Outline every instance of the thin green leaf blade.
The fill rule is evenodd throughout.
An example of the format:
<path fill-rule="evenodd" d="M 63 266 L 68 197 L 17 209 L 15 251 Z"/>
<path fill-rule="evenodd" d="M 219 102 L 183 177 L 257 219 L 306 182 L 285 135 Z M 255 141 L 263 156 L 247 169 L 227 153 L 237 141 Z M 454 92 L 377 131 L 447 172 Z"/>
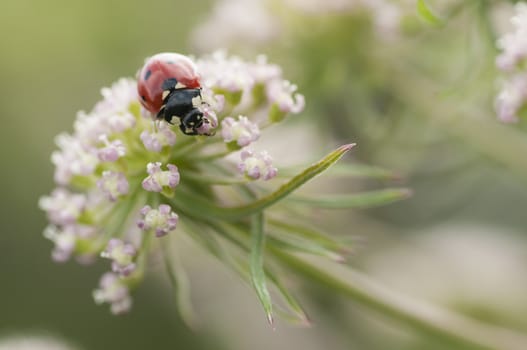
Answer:
<path fill-rule="evenodd" d="M 267 316 L 268 321 L 272 326 L 273 322 L 273 314 L 271 297 L 266 284 L 264 265 L 265 236 L 264 227 L 264 218 L 262 213 L 252 216 L 251 227 L 251 237 L 250 268 L 251 278 L 254 288 Z"/>
<path fill-rule="evenodd" d="M 336 262 L 340 262 L 341 263 L 346 261 L 345 257 L 337 252 L 328 249 L 311 241 L 299 239 L 294 237 L 281 237 L 277 235 L 275 236 L 273 235 L 269 240 L 268 244 L 284 250 L 286 250 L 304 253 L 315 255 L 327 258 Z"/>
<path fill-rule="evenodd" d="M 197 244 L 217 258 L 217 259 L 226 264 L 229 256 L 223 249 L 219 242 L 216 240 L 216 235 L 212 235 L 204 229 L 202 225 L 197 225 L 190 220 L 181 220 L 181 224 L 183 227 L 183 231 L 187 233 L 194 241 Z"/>
<path fill-rule="evenodd" d="M 269 266 L 264 264 L 264 270 L 267 280 L 284 303 L 287 310 L 282 310 L 280 307 L 273 304 L 272 312 L 288 322 L 304 326 L 309 326 L 310 322 L 308 317 L 299 303 L 295 298 L 286 288 Z M 227 225 L 217 225 L 211 226 L 236 247 L 250 254 L 252 254 L 251 247 L 241 244 L 240 237 L 233 239 L 234 236 L 244 236 L 249 238 L 248 230 L 242 229 L 235 225 L 225 224 Z M 239 274 L 240 277 L 250 285 L 254 285 L 251 263 L 247 264 L 247 259 L 228 259 L 222 262 L 227 262 L 229 267 Z"/>
<path fill-rule="evenodd" d="M 223 185 L 227 186 L 228 185 L 232 185 L 245 184 L 251 181 L 244 178 L 229 177 L 218 175 L 204 175 L 197 172 L 191 171 L 185 171 L 186 175 L 194 181 L 199 182 L 206 184 Z"/>
<path fill-rule="evenodd" d="M 266 273 L 268 278 L 273 284 L 276 288 L 276 289 L 280 294 L 287 307 L 291 310 L 292 314 L 289 312 L 280 312 L 280 316 L 290 322 L 298 324 L 304 326 L 310 326 L 311 324 L 309 318 L 300 304 L 297 300 L 287 289 L 276 275 L 267 269 L 266 268 Z"/>
<path fill-rule="evenodd" d="M 339 209 L 362 208 L 366 208 L 384 205 L 411 197 L 412 191 L 406 188 L 391 188 L 387 189 L 344 195 L 331 195 L 312 197 L 303 196 L 293 197 L 288 199 L 297 203 L 327 209 Z"/>
<path fill-rule="evenodd" d="M 341 158 L 346 153 L 356 144 L 348 144 L 340 147 L 333 151 L 317 162 L 298 174 L 289 181 L 281 186 L 275 191 L 267 195 L 248 204 L 238 206 L 224 207 L 216 205 L 209 200 L 193 193 L 182 190 L 178 190 L 177 196 L 170 199 L 172 204 L 180 211 L 194 217 L 200 218 L 206 213 L 207 218 L 214 218 L 222 220 L 239 220 L 259 212 L 284 198 L 307 182 L 327 169 Z"/>
<path fill-rule="evenodd" d="M 183 321 L 189 328 L 194 329 L 196 326 L 196 315 L 192 306 L 190 284 L 186 272 L 177 259 L 169 249 L 169 244 L 161 244 L 164 264 L 169 277 L 177 307 Z"/>
<path fill-rule="evenodd" d="M 347 164 L 345 163 L 341 164 L 337 164 L 328 171 L 328 175 L 340 176 L 353 177 L 372 178 L 380 180 L 397 180 L 401 177 L 392 171 L 380 167 L 363 164 Z"/>
<path fill-rule="evenodd" d="M 287 309 L 287 311 L 273 304 L 272 313 L 271 315 L 276 313 L 279 317 L 291 323 L 303 326 L 310 326 L 310 322 L 308 317 L 298 301 L 287 289 L 274 272 L 263 261 L 263 252 L 257 257 L 253 255 L 255 243 L 253 243 L 251 248 L 245 246 L 230 238 L 226 237 L 229 241 L 237 247 L 251 254 L 249 266 L 248 267 L 245 260 L 240 260 L 232 259 L 230 266 L 243 280 L 256 287 L 254 279 L 255 274 L 265 283 L 264 278 L 268 281 L 285 305 Z M 236 226 L 227 224 L 227 225 L 219 225 L 214 228 L 221 230 L 221 235 L 225 237 L 227 232 L 225 231 L 233 231 L 226 236 L 232 237 L 234 235 L 248 236 L 247 230 L 243 230 Z M 264 309 L 270 308 L 271 302 L 270 295 L 265 284 L 263 293 L 268 298 L 266 302 L 268 306 L 264 306 Z M 252 242 L 255 241 L 254 230 L 252 228 L 251 237 Z M 262 234 L 264 231 L 259 222 L 255 224 L 262 228 Z M 257 240 L 265 238 L 264 233 Z M 272 323 L 272 320 L 267 313 L 269 322 Z M 255 273 L 255 268 L 259 271 Z M 264 272 L 265 276 L 261 276 Z"/>
<path fill-rule="evenodd" d="M 417 3 L 417 11 L 421 18 L 430 24 L 434 25 L 435 26 L 439 26 L 443 24 L 444 23 L 442 19 L 433 13 L 433 12 L 427 4 L 425 0 L 418 0 Z"/>
<path fill-rule="evenodd" d="M 209 252 L 227 267 L 239 275 L 240 278 L 250 286 L 252 283 L 246 256 L 245 254 L 243 258 L 239 258 L 225 247 L 217 240 L 216 235 L 212 235 L 208 232 L 204 231 L 204 227 L 199 227 L 193 224 L 189 225 L 187 224 L 185 227 L 199 245 Z M 220 235 L 224 237 L 233 247 L 246 253 L 250 251 L 249 247 L 244 245 L 238 240 L 232 240 L 232 236 L 227 238 L 222 226 L 217 226 L 212 229 L 217 229 L 221 230 Z"/>
<path fill-rule="evenodd" d="M 386 181 L 393 180 L 399 180 L 401 176 L 392 171 L 380 167 L 363 164 L 353 163 L 337 163 L 325 172 L 325 176 L 366 178 L 369 178 Z M 280 169 L 279 175 L 284 176 L 290 176 L 295 174 L 299 169 Z"/>
<path fill-rule="evenodd" d="M 345 255 L 349 254 L 351 249 L 347 244 L 336 240 L 332 237 L 321 232 L 312 226 L 308 227 L 293 223 L 275 219 L 269 219 L 268 222 L 273 228 L 272 233 L 279 229 L 279 234 L 284 235 L 284 234 L 298 237 L 300 239 L 304 239 L 326 248 L 326 249 L 338 252 Z"/>

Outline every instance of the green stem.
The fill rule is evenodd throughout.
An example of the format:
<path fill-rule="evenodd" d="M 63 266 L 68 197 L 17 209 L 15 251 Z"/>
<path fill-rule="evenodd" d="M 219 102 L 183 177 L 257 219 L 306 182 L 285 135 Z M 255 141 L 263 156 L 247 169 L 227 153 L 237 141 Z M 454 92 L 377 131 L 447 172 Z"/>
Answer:
<path fill-rule="evenodd" d="M 277 249 L 269 248 L 274 255 L 297 274 L 302 275 L 357 302 L 362 305 L 427 334 L 431 335 L 445 343 L 461 345 L 470 349 L 488 349 L 517 350 L 524 349 L 527 342 L 527 335 L 479 322 L 451 312 L 420 303 L 387 290 L 364 275 L 348 267 L 342 267 L 336 266 L 330 270 L 326 269 L 322 270 L 313 264 Z"/>
<path fill-rule="evenodd" d="M 251 217 L 251 237 L 250 265 L 251 279 L 255 290 L 267 316 L 268 321 L 272 326 L 273 322 L 273 314 L 271 298 L 266 283 L 266 278 L 264 268 L 265 237 L 264 224 L 264 217 L 262 212 Z"/>
<path fill-rule="evenodd" d="M 493 26 L 491 15 L 491 5 L 489 1 L 485 0 L 480 0 L 478 5 L 479 9 L 479 17 L 480 25 L 482 26 L 482 30 L 487 39 L 488 39 L 486 43 L 488 44 L 490 49 L 491 49 L 495 55 L 498 51 L 496 44 L 497 40 L 497 36 Z"/>
<path fill-rule="evenodd" d="M 185 170 L 185 176 L 191 178 L 197 182 L 200 182 L 205 184 L 218 185 L 229 185 L 246 184 L 250 182 L 249 179 L 230 176 L 230 177 L 225 176 L 209 175 L 204 175 L 198 172 L 194 172 L 189 170 Z"/>
<path fill-rule="evenodd" d="M 207 155 L 193 158 L 193 161 L 201 161 L 201 162 L 205 161 L 209 161 L 224 157 L 232 153 L 234 151 L 232 150 L 224 150 L 226 151 L 221 151 Z"/>
<path fill-rule="evenodd" d="M 182 319 L 190 329 L 194 329 L 196 326 L 196 318 L 191 301 L 191 296 L 190 283 L 186 273 L 179 260 L 176 252 L 172 250 L 170 241 L 171 237 L 169 234 L 166 238 L 167 242 L 161 243 L 162 253 L 164 263 L 174 295 L 174 299 L 178 307 L 178 310 Z"/>
<path fill-rule="evenodd" d="M 387 289 L 351 267 L 338 264 L 322 267 L 319 259 L 314 264 L 271 245 L 266 245 L 266 252 L 273 255 L 266 258 L 276 258 L 297 276 L 302 276 L 315 282 L 319 285 L 324 286 L 333 293 L 339 293 L 360 305 L 390 318 L 398 323 L 408 326 L 419 332 L 433 337 L 447 349 L 458 345 L 464 349 L 522 350 L 527 342 L 527 335 L 521 333 L 491 325 L 403 296 Z M 231 232 L 249 239 L 248 231 L 233 225 L 219 225 L 210 221 L 210 226 L 244 250 L 250 249 L 239 238 L 231 235 Z"/>
<path fill-rule="evenodd" d="M 133 189 L 129 197 L 125 199 L 122 199 L 118 206 L 115 207 L 101 222 L 107 222 L 112 219 L 116 220 L 105 225 L 106 231 L 104 235 L 97 242 L 94 249 L 97 251 L 105 247 L 110 238 L 115 237 L 121 237 L 124 233 L 124 227 L 130 218 L 130 214 L 139 201 L 137 199 L 142 192 L 140 183 L 131 185 Z"/>
<path fill-rule="evenodd" d="M 194 139 L 192 142 L 186 140 L 182 142 L 180 143 L 182 144 L 178 144 L 174 145 L 178 148 L 172 148 L 172 152 L 170 156 L 170 160 L 172 161 L 181 157 L 189 152 L 191 152 L 197 143 Z"/>
<path fill-rule="evenodd" d="M 171 155 L 170 159 L 173 160 L 183 157 L 188 154 L 199 154 L 199 151 L 204 147 L 218 143 L 223 143 L 223 140 L 219 138 L 207 137 L 209 138 L 203 139 L 207 136 L 195 136 L 192 143 L 186 142 L 179 146 L 176 144 L 177 149 Z"/>
<path fill-rule="evenodd" d="M 143 234 L 138 257 L 136 261 L 137 268 L 135 270 L 126 280 L 127 286 L 131 289 L 135 289 L 140 285 L 144 278 L 145 273 L 147 266 L 149 251 L 150 251 L 151 239 L 153 235 L 150 231 L 149 233 Z"/>

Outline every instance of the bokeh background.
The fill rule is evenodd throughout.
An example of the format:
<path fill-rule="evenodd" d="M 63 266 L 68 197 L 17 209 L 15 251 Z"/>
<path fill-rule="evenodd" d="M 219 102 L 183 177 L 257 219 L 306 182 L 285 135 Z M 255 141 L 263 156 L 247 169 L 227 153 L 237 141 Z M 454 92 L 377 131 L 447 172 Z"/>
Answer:
<path fill-rule="evenodd" d="M 523 125 L 505 126 L 496 121 L 493 105 L 500 75 L 493 64 L 497 53 L 494 42 L 513 11 L 509 1 L 429 1 L 445 19 L 445 25 L 434 25 L 417 16 L 414 1 L 393 2 L 403 14 L 395 21 L 383 22 L 373 15 L 380 9 L 367 7 L 344 13 L 306 12 L 293 5 L 302 1 L 229 1 L 229 12 L 213 1 L 140 0 L 121 1 L 3 0 L 0 15 L 0 160 L 3 170 L 0 183 L 0 248 L 0 339 L 32 336 L 59 337 L 76 349 L 297 349 L 441 349 L 450 347 L 425 337 L 313 285 L 299 285 L 316 327 L 301 330 L 281 323 L 274 332 L 266 323 L 253 292 L 230 273 L 200 252 L 187 253 L 203 328 L 191 332 L 181 322 L 164 278 L 153 275 L 135 294 L 133 312 L 117 318 L 91 301 L 91 292 L 106 266 L 83 267 L 73 262 L 60 265 L 50 261 L 51 244 L 41 236 L 47 220 L 37 205 L 39 197 L 49 192 L 53 185 L 53 168 L 49 158 L 54 149 L 53 136 L 71 129 L 77 110 L 89 110 L 99 98 L 99 89 L 124 76 L 133 76 L 146 57 L 160 51 L 171 51 L 199 55 L 221 47 L 250 59 L 262 52 L 284 67 L 286 77 L 297 83 L 307 99 L 306 113 L 288 122 L 289 132 L 307 133 L 313 145 L 358 142 L 353 161 L 380 166 L 398 172 L 402 184 L 413 189 L 413 198 L 381 208 L 327 215 L 340 235 L 351 235 L 358 244 L 351 263 L 388 287 L 420 300 L 427 300 L 489 323 L 527 332 L 527 245 L 525 208 L 527 204 L 527 139 Z"/>

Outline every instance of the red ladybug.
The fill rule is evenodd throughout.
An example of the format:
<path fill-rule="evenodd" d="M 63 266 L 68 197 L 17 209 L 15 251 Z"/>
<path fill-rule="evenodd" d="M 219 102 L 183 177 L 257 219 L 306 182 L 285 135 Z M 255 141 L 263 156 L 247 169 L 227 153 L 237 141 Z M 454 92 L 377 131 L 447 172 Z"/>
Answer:
<path fill-rule="evenodd" d="M 178 118 L 180 127 L 183 133 L 189 135 L 198 135 L 198 130 L 204 123 L 203 113 L 197 107 L 202 104 L 200 78 L 195 65 L 188 57 L 175 53 L 159 53 L 147 59 L 138 76 L 138 92 L 142 105 L 159 119 L 163 119 L 172 124 L 174 118 Z"/>

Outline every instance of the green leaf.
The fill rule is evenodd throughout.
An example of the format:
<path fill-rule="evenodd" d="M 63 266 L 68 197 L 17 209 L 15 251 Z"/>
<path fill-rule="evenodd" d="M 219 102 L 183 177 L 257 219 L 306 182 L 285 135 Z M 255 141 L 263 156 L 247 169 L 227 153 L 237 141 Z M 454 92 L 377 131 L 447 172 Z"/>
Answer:
<path fill-rule="evenodd" d="M 183 230 L 187 233 L 193 238 L 195 242 L 204 248 L 210 253 L 218 259 L 223 262 L 227 264 L 227 260 L 229 260 L 229 255 L 225 252 L 223 248 L 216 239 L 216 235 L 211 234 L 205 230 L 204 231 L 203 225 L 196 225 L 190 220 L 182 220 L 180 221 L 183 226 Z"/>
<path fill-rule="evenodd" d="M 426 3 L 425 0 L 418 0 L 417 3 L 417 11 L 418 13 L 424 20 L 430 24 L 437 26 L 443 25 L 443 20 L 432 12 L 432 11 Z"/>
<path fill-rule="evenodd" d="M 391 171 L 384 169 L 380 167 L 371 166 L 363 164 L 338 163 L 333 166 L 326 172 L 325 176 L 338 176 L 347 177 L 370 178 L 381 180 L 397 180 L 401 177 L 399 175 Z M 280 169 L 279 175 L 284 176 L 290 175 L 293 170 L 291 169 Z"/>
<path fill-rule="evenodd" d="M 143 205 L 146 199 L 146 195 L 141 186 L 140 183 L 131 183 L 130 186 L 131 190 L 126 199 L 119 200 L 111 211 L 100 221 L 104 223 L 105 232 L 104 235 L 100 236 L 97 241 L 97 245 L 99 245 L 101 249 L 106 245 L 110 238 L 115 237 L 119 238 L 125 234 L 125 227 L 132 219 L 130 215 L 139 205 Z"/>
<path fill-rule="evenodd" d="M 264 270 L 267 278 L 281 298 L 289 310 L 282 310 L 278 308 L 272 310 L 276 313 L 282 318 L 290 322 L 304 326 L 310 326 L 309 319 L 300 305 L 293 295 L 289 293 L 276 274 L 275 275 L 268 266 L 264 266 Z M 249 254 L 251 247 L 244 243 L 244 239 L 250 238 L 246 230 L 237 225 L 227 224 L 217 224 L 211 223 L 210 227 L 218 231 L 219 234 L 225 238 L 237 248 Z M 253 284 L 251 273 L 250 271 L 251 267 L 246 265 L 246 259 L 242 260 L 237 260 L 230 256 L 228 258 L 224 252 L 219 254 L 216 248 L 211 252 L 233 270 L 238 273 L 240 277 L 250 285 Z M 203 236 L 211 237 L 213 235 L 203 234 Z M 213 247 L 220 247 L 219 243 Z M 207 244 L 207 248 L 212 246 Z"/>
<path fill-rule="evenodd" d="M 288 200 L 301 204 L 327 209 L 338 209 L 361 208 L 366 208 L 384 205 L 407 198 L 412 194 L 411 190 L 404 188 L 393 188 L 354 194 L 344 195 L 334 195 L 311 197 L 298 196 L 292 197 Z"/>
<path fill-rule="evenodd" d="M 356 144 L 348 144 L 342 146 L 330 153 L 318 162 L 312 165 L 270 194 L 245 205 L 229 207 L 222 207 L 211 203 L 210 199 L 204 198 L 188 192 L 182 189 L 178 189 L 177 195 L 171 199 L 171 203 L 181 212 L 197 218 L 203 218 L 203 216 L 224 220 L 239 220 L 259 212 L 268 207 L 276 203 L 307 182 L 327 169 L 336 162 Z"/>
<path fill-rule="evenodd" d="M 271 325 L 273 324 L 272 305 L 271 297 L 267 288 L 265 279 L 264 262 L 263 258 L 265 247 L 264 219 L 262 212 L 253 216 L 251 222 L 251 236 L 250 269 L 252 283 L 265 311 L 268 320 Z"/>
<path fill-rule="evenodd" d="M 268 223 L 274 227 L 280 229 L 280 234 L 286 234 L 290 235 L 297 236 L 301 239 L 305 239 L 315 243 L 329 250 L 336 251 L 345 254 L 349 253 L 349 248 L 344 244 L 335 240 L 335 239 L 330 236 L 318 231 L 312 227 L 307 227 L 293 223 L 280 221 L 281 220 L 269 219 Z"/>
<path fill-rule="evenodd" d="M 233 235 L 227 235 L 223 227 L 217 226 L 212 226 L 208 227 L 204 225 L 197 225 L 189 220 L 186 220 L 184 226 L 185 232 L 189 233 L 195 241 L 197 243 L 204 248 L 221 262 L 234 271 L 249 285 L 251 285 L 251 280 L 249 274 L 249 270 L 246 257 L 250 249 L 249 245 L 244 244 L 238 239 L 234 239 Z M 217 235 L 211 233 L 210 228 L 214 229 L 218 229 L 218 233 L 225 238 L 239 250 L 244 253 L 244 260 L 235 259 L 234 252 L 227 251 L 227 249 L 217 239 Z"/>
<path fill-rule="evenodd" d="M 336 262 L 343 262 L 347 259 L 337 252 L 328 249 L 311 241 L 307 240 L 300 239 L 296 237 L 289 237 L 277 235 L 269 238 L 269 244 L 284 250 L 294 251 L 304 253 L 320 256 L 330 259 Z"/>
<path fill-rule="evenodd" d="M 196 322 L 196 318 L 191 299 L 190 283 L 185 270 L 172 251 L 169 250 L 170 245 L 166 243 L 161 243 L 165 267 L 169 277 L 178 310 L 183 320 L 188 327 L 192 329 L 195 328 Z"/>
<path fill-rule="evenodd" d="M 250 180 L 243 178 L 239 178 L 231 176 L 230 177 L 226 176 L 216 175 L 204 175 L 197 172 L 190 171 L 186 170 L 184 176 L 192 178 L 193 181 L 200 182 L 205 184 L 220 185 L 231 185 L 246 184 L 250 182 Z"/>
<path fill-rule="evenodd" d="M 239 248 L 247 252 L 251 251 L 251 243 L 249 242 L 250 238 L 247 232 L 232 225 L 229 225 L 225 223 L 220 223 L 213 221 L 207 221 L 206 223 L 215 231 L 227 240 Z"/>
<path fill-rule="evenodd" d="M 290 312 L 278 310 L 280 316 L 290 322 L 299 324 L 305 326 L 310 326 L 311 324 L 307 315 L 296 299 L 287 289 L 281 282 L 276 275 L 267 269 L 266 270 L 266 274 L 269 280 L 271 281 L 278 291 L 289 309 L 294 313 L 291 316 Z"/>
<path fill-rule="evenodd" d="M 328 175 L 351 177 L 373 178 L 381 180 L 396 180 L 401 179 L 399 175 L 391 171 L 379 167 L 361 164 L 338 163 L 328 171 Z"/>
<path fill-rule="evenodd" d="M 527 335 L 517 331 L 505 330 L 501 327 L 479 321 L 457 313 L 450 311 L 393 291 L 364 274 L 349 267 L 337 266 L 330 268 L 323 268 L 317 264 L 279 250 L 270 249 L 270 253 L 280 260 L 284 266 L 296 275 L 305 277 L 325 288 L 335 295 L 339 294 L 346 297 L 358 305 L 411 328 L 418 333 L 428 336 L 438 344 L 451 344 L 450 348 L 475 349 L 522 349 L 521 344 L 527 344 Z M 502 344 L 511 344 L 508 347 Z"/>

